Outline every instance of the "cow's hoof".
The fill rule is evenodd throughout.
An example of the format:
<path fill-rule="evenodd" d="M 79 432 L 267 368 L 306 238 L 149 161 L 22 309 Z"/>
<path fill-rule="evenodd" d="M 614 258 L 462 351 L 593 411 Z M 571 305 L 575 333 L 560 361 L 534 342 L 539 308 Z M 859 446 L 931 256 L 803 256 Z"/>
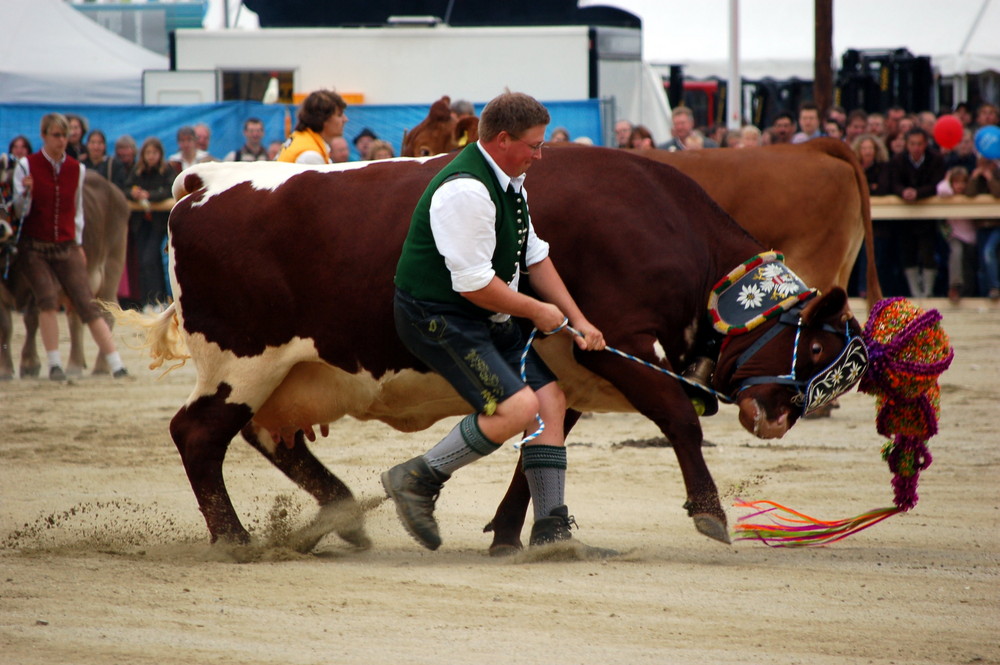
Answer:
<path fill-rule="evenodd" d="M 519 543 L 515 545 L 507 543 L 492 543 L 488 551 L 490 557 L 499 558 L 504 558 L 513 556 L 518 554 L 523 550 L 523 546 Z"/>
<path fill-rule="evenodd" d="M 66 366 L 66 375 L 70 377 L 78 378 L 82 377 L 83 373 L 83 369 L 79 366 L 71 365 Z"/>
<path fill-rule="evenodd" d="M 372 541 L 367 535 L 363 528 L 346 531 L 338 531 L 337 535 L 343 540 L 359 551 L 364 551 L 372 548 Z"/>
<path fill-rule="evenodd" d="M 40 366 L 30 367 L 23 367 L 23 365 L 20 369 L 20 376 L 22 379 L 27 378 L 38 378 L 40 373 Z"/>
<path fill-rule="evenodd" d="M 14 377 L 13 373 L 3 373 L 5 374 L 0 374 L 0 381 L 11 381 L 15 378 Z"/>
<path fill-rule="evenodd" d="M 727 526 L 725 522 L 710 514 L 706 513 L 701 513 L 692 515 L 696 528 L 700 533 L 725 544 L 731 544 L 731 541 Z"/>
<path fill-rule="evenodd" d="M 523 545 L 518 537 L 519 529 L 515 531 L 511 529 L 512 536 L 508 535 L 505 542 L 505 536 L 495 529 L 494 521 L 492 519 L 483 529 L 484 533 L 494 532 L 494 539 L 489 548 L 488 552 L 491 557 L 500 558 L 513 556 L 523 551 Z"/>
<path fill-rule="evenodd" d="M 314 519 L 307 525 L 291 533 L 288 537 L 286 545 L 295 551 L 304 554 L 313 550 L 323 537 L 332 532 L 359 550 L 368 550 L 372 544 L 364 529 L 364 520 L 362 508 L 354 500 L 345 500 L 323 505 Z"/>

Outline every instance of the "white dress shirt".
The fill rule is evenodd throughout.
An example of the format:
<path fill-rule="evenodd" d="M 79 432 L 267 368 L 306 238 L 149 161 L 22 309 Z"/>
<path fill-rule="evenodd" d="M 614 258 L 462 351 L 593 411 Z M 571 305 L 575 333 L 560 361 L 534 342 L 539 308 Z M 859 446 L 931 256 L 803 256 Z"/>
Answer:
<path fill-rule="evenodd" d="M 496 274 L 491 263 L 496 244 L 496 209 L 484 184 L 475 178 L 455 178 L 441 185 L 432 196 L 430 208 L 430 225 L 437 248 L 444 258 L 452 278 L 452 288 L 459 293 L 476 291 L 487 286 Z M 529 214 L 528 225 L 528 237 L 525 249 L 525 265 L 530 266 L 545 259 L 549 253 L 549 244 L 536 235 Z M 524 175 L 512 178 L 502 171 L 489 154 L 477 143 L 479 149 L 496 175 L 502 190 L 510 184 L 527 201 L 526 192 L 523 188 Z M 516 271 L 509 285 L 512 290 L 517 291 L 520 273 Z"/>

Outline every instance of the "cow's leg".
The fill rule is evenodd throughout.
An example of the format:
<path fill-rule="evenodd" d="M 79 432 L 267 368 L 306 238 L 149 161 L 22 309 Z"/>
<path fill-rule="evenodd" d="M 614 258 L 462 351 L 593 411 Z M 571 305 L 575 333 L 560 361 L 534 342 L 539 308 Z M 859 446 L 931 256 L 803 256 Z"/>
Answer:
<path fill-rule="evenodd" d="M 697 414 L 679 381 L 640 364 L 608 353 L 593 353 L 580 356 L 581 363 L 615 385 L 638 411 L 653 421 L 672 444 L 685 482 L 687 500 L 684 505 L 700 533 L 722 542 L 730 543 L 726 517 L 717 490 L 702 453 L 703 435 Z M 628 352 L 637 353 L 639 349 L 651 349 L 654 340 L 650 338 L 621 348 Z"/>
<path fill-rule="evenodd" d="M 219 540 L 242 544 L 248 543 L 251 537 L 239 520 L 225 486 L 222 469 L 226 451 L 231 440 L 252 417 L 252 410 L 248 405 L 236 403 L 227 404 L 226 400 L 233 390 L 228 384 L 221 383 L 215 393 L 201 396 L 181 408 L 171 421 L 170 431 L 210 532 L 213 543 Z"/>
<path fill-rule="evenodd" d="M 33 303 L 24 310 L 23 320 L 25 328 L 25 337 L 20 360 L 20 375 L 23 379 L 27 377 L 38 378 L 41 366 L 36 343 L 36 337 L 39 326 L 38 317 L 38 310 Z"/>
<path fill-rule="evenodd" d="M 484 532 L 493 532 L 493 540 L 489 548 L 490 556 L 507 556 L 520 551 L 523 547 L 520 536 L 525 521 L 527 509 L 531 499 L 529 486 L 521 464 L 521 460 L 519 455 L 507 492 L 500 503 L 493 518 L 484 528 Z M 564 434 L 567 436 L 582 414 L 572 409 L 567 409 L 564 425 Z"/>
<path fill-rule="evenodd" d="M 363 513 L 349 488 L 317 459 L 308 448 L 302 430 L 296 432 L 292 448 L 280 442 L 273 447 L 274 451 L 262 444 L 253 426 L 249 424 L 242 429 L 243 437 L 291 480 L 314 497 L 320 506 L 320 512 L 313 521 L 290 538 L 290 544 L 296 550 L 304 553 L 312 550 L 327 533 L 334 531 L 344 540 L 359 549 L 369 549 L 371 542 L 364 530 Z"/>
<path fill-rule="evenodd" d="M 13 335 L 12 299 L 7 292 L 7 288 L 0 283 L 0 380 L 11 380 L 14 376 L 14 368 L 11 347 Z"/>
<path fill-rule="evenodd" d="M 111 373 L 110 366 L 104 354 L 98 348 L 93 371 L 93 375 L 106 375 Z M 102 311 L 102 317 L 107 321 L 109 330 L 113 332 L 115 320 L 113 316 L 108 311 Z M 82 344 L 82 333 L 81 336 L 81 357 L 83 357 Z M 114 298 L 106 299 L 109 302 L 115 302 Z M 78 321 L 81 328 L 83 324 L 79 321 L 78 317 L 74 317 Z M 72 354 L 72 346 L 71 348 L 71 356 Z"/>
<path fill-rule="evenodd" d="M 75 310 L 69 309 L 67 313 L 67 320 L 70 342 L 69 358 L 66 369 L 67 375 L 81 375 L 86 366 L 84 347 L 84 325 Z M 93 375 L 105 375 L 110 374 L 110 367 L 104 355 L 98 350 L 93 371 Z M 109 313 L 103 312 L 102 317 L 108 322 L 109 330 L 113 328 L 114 320 Z"/>
<path fill-rule="evenodd" d="M 83 325 L 79 317 L 72 308 L 67 308 L 66 314 L 68 331 L 70 340 L 70 350 L 66 370 L 67 375 L 74 376 L 80 376 L 86 367 L 86 363 L 83 348 Z"/>

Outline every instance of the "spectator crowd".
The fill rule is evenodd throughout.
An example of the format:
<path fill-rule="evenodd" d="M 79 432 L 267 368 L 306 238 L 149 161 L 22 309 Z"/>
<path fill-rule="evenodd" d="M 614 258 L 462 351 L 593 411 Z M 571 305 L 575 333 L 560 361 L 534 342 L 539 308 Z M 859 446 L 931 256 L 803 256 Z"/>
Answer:
<path fill-rule="evenodd" d="M 872 197 L 896 195 L 909 202 L 929 197 L 1000 196 L 999 161 L 977 153 L 974 140 L 977 130 L 1000 125 L 998 106 L 986 102 L 971 110 L 964 102 L 950 112 L 962 122 L 962 137 L 955 146 L 941 147 L 934 138 L 939 115 L 929 111 L 910 113 L 897 106 L 879 114 L 833 107 L 823 115 L 815 103 L 802 103 L 796 115 L 781 112 L 767 128 L 748 125 L 733 131 L 720 126 L 697 127 L 691 108 L 675 107 L 671 137 L 654 137 L 647 127 L 619 119 L 614 128 L 618 148 L 657 148 L 670 151 L 709 149 L 744 149 L 830 137 L 846 142 L 861 161 Z M 200 123 L 178 127 L 172 151 L 153 136 L 138 143 L 131 135 L 111 136 L 102 128 L 91 128 L 83 116 L 67 114 L 68 131 L 66 154 L 116 185 L 131 202 L 133 210 L 129 224 L 127 265 L 118 296 L 123 306 L 147 311 L 160 309 L 171 298 L 164 251 L 172 182 L 178 173 L 194 164 L 210 161 L 282 161 L 316 165 L 350 161 L 349 142 L 342 132 L 348 119 L 346 102 L 335 92 L 320 90 L 309 94 L 298 110 L 298 122 L 285 141 L 264 145 L 265 127 L 260 118 L 248 118 L 242 123 L 243 144 L 214 155 L 209 125 Z M 1000 268 L 997 253 L 1000 242 L 1000 220 L 967 219 L 915 220 L 878 220 L 874 221 L 876 263 L 885 295 L 914 297 L 945 296 L 956 302 L 965 296 L 981 296 L 1000 301 Z M 367 126 L 350 140 L 362 161 L 395 157 L 392 145 Z M 33 138 L 21 135 L 10 139 L 5 163 L 14 164 L 34 153 Z M 850 288 L 852 295 L 864 295 L 865 258 L 862 250 Z M 554 126 L 547 142 L 571 141 L 567 129 Z M 472 112 L 470 103 L 460 99 L 451 106 L 455 117 Z M 14 197 L 9 182 L 0 193 L 7 207 Z M 592 143 L 581 136 L 575 142 Z"/>
<path fill-rule="evenodd" d="M 988 195 L 1000 197 L 999 159 L 978 153 L 974 139 L 980 130 L 1000 126 L 1000 113 L 994 103 L 980 103 L 974 110 L 962 102 L 953 111 L 937 114 L 927 110 L 912 114 L 897 105 L 882 113 L 868 113 L 859 109 L 848 112 L 835 105 L 823 115 L 813 102 L 802 103 L 796 116 L 786 111 L 777 115 L 770 127 L 760 128 L 750 124 L 733 131 L 722 126 L 696 127 L 693 112 L 685 106 L 674 108 L 672 136 L 667 141 L 657 141 L 646 127 L 620 119 L 614 127 L 618 148 L 657 148 L 674 152 L 712 148 L 745 148 L 781 144 L 795 144 L 826 136 L 846 142 L 862 164 L 872 197 L 897 196 L 910 203 L 933 196 L 944 197 Z M 914 219 L 910 220 L 874 220 L 874 247 L 879 277 L 885 295 L 921 298 L 947 295 L 954 303 L 967 296 L 987 297 L 1000 302 L 1000 264 L 997 253 L 1000 242 L 1000 219 Z M 934 134 L 940 117 L 952 114 L 960 124 L 961 137 L 955 145 L 939 146 Z M 865 256 L 862 248 L 850 285 L 851 295 L 864 295 Z"/>
<path fill-rule="evenodd" d="M 114 184 L 129 200 L 132 211 L 128 226 L 126 266 L 118 292 L 119 302 L 125 308 L 159 312 L 172 297 L 166 266 L 167 221 L 172 203 L 172 184 L 178 174 L 192 165 L 212 161 L 259 161 L 272 160 L 318 164 L 350 161 L 350 152 L 342 130 L 347 120 L 345 102 L 335 93 L 323 90 L 310 94 L 299 109 L 299 124 L 285 142 L 264 143 L 265 125 L 261 118 L 249 117 L 242 124 L 243 143 L 223 153 L 213 154 L 211 128 L 204 122 L 178 127 L 175 146 L 166 146 L 157 137 L 146 137 L 140 143 L 131 135 L 114 136 L 101 128 L 92 128 L 84 116 L 73 114 L 62 115 L 67 125 L 65 155 Z M 17 174 L 18 164 L 43 150 L 45 131 L 37 138 L 19 134 L 8 141 L 6 154 L 0 154 L 0 170 L 7 174 Z M 392 144 L 379 140 L 374 131 L 365 127 L 352 141 L 362 160 L 395 157 Z M 0 200 L 7 215 L 17 221 L 15 177 L 0 180 Z M 291 151 L 299 134 L 312 141 L 304 150 Z"/>

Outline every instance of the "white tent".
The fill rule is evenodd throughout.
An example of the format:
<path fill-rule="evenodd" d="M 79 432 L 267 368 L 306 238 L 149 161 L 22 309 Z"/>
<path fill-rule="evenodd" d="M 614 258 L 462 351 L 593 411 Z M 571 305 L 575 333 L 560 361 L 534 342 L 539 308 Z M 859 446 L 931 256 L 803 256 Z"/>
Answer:
<path fill-rule="evenodd" d="M 847 49 L 907 49 L 917 56 L 931 56 L 933 66 L 946 77 L 1000 70 L 1000 0 L 833 0 L 833 54 L 837 61 Z M 606 4 L 631 11 L 643 19 L 644 59 L 658 66 L 682 64 L 687 77 L 727 77 L 729 50 L 728 16 L 730 1 L 724 0 L 581 0 L 580 5 Z M 813 0 L 738 0 L 740 68 L 743 78 L 755 81 L 764 77 L 813 79 L 815 18 Z"/>
<path fill-rule="evenodd" d="M 61 0 L 3 0 L 0 4 L 0 22 L 4 27 L 4 39 L 0 40 L 0 103 L 105 104 L 142 104 L 142 71 L 149 69 L 168 69 L 168 59 L 145 49 L 105 29 Z"/>

